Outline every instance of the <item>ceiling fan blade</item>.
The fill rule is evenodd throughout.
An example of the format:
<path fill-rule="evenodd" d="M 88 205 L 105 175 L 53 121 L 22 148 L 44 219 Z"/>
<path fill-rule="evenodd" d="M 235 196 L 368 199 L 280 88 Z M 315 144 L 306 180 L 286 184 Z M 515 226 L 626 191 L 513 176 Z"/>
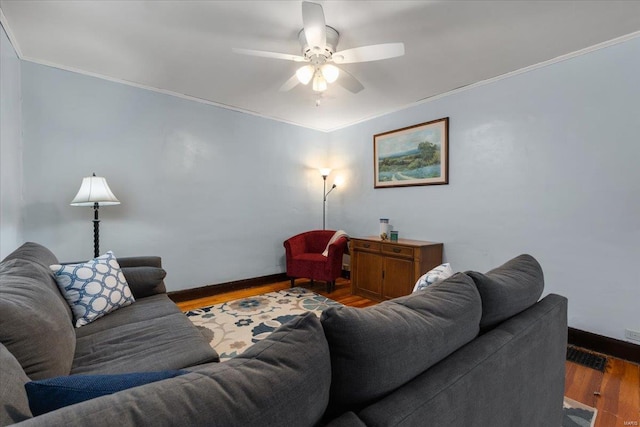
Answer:
<path fill-rule="evenodd" d="M 299 81 L 296 74 L 295 74 L 287 80 L 279 89 L 280 92 L 284 92 L 292 90 L 295 87 L 299 84 Z"/>
<path fill-rule="evenodd" d="M 320 49 L 324 50 L 326 43 L 326 24 L 322 6 L 319 4 L 303 1 L 302 6 L 302 14 L 304 31 L 305 37 L 310 48 L 313 49 L 316 47 Z"/>
<path fill-rule="evenodd" d="M 354 94 L 359 92 L 364 89 L 364 86 L 352 75 L 340 67 L 340 74 L 336 82 Z"/>
<path fill-rule="evenodd" d="M 268 58 L 288 60 L 298 62 L 305 62 L 306 60 L 303 56 L 288 54 L 273 52 L 256 50 L 236 48 L 232 48 L 233 52 L 235 53 L 252 56 L 263 57 Z"/>
<path fill-rule="evenodd" d="M 391 58 L 401 56 L 405 54 L 404 43 L 389 43 L 365 46 L 335 52 L 332 57 L 333 61 L 337 64 L 345 64 L 352 63 L 373 61 Z"/>

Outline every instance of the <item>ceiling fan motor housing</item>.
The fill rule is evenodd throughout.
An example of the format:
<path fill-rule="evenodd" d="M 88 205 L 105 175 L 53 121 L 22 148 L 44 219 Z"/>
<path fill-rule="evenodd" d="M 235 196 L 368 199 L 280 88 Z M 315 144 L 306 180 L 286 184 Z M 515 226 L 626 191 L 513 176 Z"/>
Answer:
<path fill-rule="evenodd" d="M 302 47 L 303 56 L 313 64 L 321 64 L 332 58 L 331 57 L 336 50 L 339 38 L 339 32 L 330 26 L 326 26 L 326 42 L 324 47 L 320 47 L 319 51 L 312 48 L 308 43 L 305 36 L 304 29 L 300 30 L 298 37 L 300 43 Z"/>

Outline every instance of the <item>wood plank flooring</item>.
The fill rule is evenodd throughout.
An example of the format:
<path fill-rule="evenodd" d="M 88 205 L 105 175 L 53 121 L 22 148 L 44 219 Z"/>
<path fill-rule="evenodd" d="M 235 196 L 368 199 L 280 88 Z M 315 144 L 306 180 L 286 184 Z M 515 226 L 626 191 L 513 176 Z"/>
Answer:
<path fill-rule="evenodd" d="M 607 366 L 604 373 L 572 362 L 566 362 L 565 395 L 570 398 L 596 408 L 598 412 L 596 419 L 595 427 L 636 426 L 640 425 L 640 365 L 608 356 Z"/>
<path fill-rule="evenodd" d="M 183 311 L 188 311 L 197 308 L 221 303 L 237 299 L 246 298 L 251 296 L 290 288 L 290 282 L 288 281 L 279 282 L 226 293 L 177 303 L 178 307 Z M 313 287 L 308 279 L 296 279 L 296 286 L 303 287 L 330 298 L 347 306 L 360 307 L 375 305 L 375 301 L 370 300 L 357 296 L 351 294 L 351 285 L 348 279 L 339 278 L 336 282 L 335 290 L 329 294 L 326 291 L 326 286 L 325 282 L 315 282 Z"/>
<path fill-rule="evenodd" d="M 608 357 L 607 366 L 604 373 L 572 362 L 566 362 L 565 395 L 572 399 L 596 408 L 598 412 L 595 427 L 640 426 L 640 365 L 614 358 Z M 181 310 L 186 311 L 196 308 L 289 288 L 289 281 L 285 281 L 251 288 L 178 303 Z M 338 279 L 335 290 L 330 294 L 326 294 L 326 287 L 324 282 L 317 282 L 312 286 L 308 279 L 296 279 L 296 286 L 301 286 L 328 297 L 345 305 L 357 307 L 375 306 L 376 302 L 357 296 L 351 295 L 350 281 L 346 279 Z"/>

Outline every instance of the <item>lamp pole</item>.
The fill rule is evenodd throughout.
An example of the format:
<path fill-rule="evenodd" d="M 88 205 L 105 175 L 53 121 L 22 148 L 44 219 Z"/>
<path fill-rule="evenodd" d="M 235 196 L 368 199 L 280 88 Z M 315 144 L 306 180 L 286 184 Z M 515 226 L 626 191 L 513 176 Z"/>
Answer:
<path fill-rule="evenodd" d="M 94 206 L 94 218 L 93 222 L 94 228 L 94 258 L 97 258 L 99 255 L 99 222 L 100 222 L 98 214 L 99 210 L 99 203 L 95 201 Z"/>
<path fill-rule="evenodd" d="M 327 197 L 332 190 L 336 188 L 336 184 L 333 184 L 331 188 L 327 193 L 326 190 L 326 181 L 327 175 L 322 175 L 323 177 L 323 195 L 324 193 L 323 202 L 323 230 L 327 229 L 326 228 L 325 226 L 326 220 L 326 205 Z"/>

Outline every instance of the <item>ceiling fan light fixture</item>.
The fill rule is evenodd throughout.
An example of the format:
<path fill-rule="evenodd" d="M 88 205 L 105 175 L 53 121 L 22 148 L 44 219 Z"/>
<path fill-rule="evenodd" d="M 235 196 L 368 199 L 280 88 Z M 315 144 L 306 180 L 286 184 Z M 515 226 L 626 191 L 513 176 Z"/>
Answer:
<path fill-rule="evenodd" d="M 320 72 L 317 72 L 314 77 L 313 80 L 313 91 L 318 92 L 322 92 L 326 90 L 327 88 L 327 82 L 323 76 Z"/>
<path fill-rule="evenodd" d="M 310 82 L 314 75 L 314 67 L 311 65 L 306 65 L 304 66 L 299 68 L 296 72 L 296 76 L 300 83 L 304 85 L 306 85 Z"/>
<path fill-rule="evenodd" d="M 339 68 L 331 64 L 324 64 L 321 68 L 322 75 L 326 81 L 326 82 L 331 83 L 335 82 L 339 76 L 340 72 Z"/>

